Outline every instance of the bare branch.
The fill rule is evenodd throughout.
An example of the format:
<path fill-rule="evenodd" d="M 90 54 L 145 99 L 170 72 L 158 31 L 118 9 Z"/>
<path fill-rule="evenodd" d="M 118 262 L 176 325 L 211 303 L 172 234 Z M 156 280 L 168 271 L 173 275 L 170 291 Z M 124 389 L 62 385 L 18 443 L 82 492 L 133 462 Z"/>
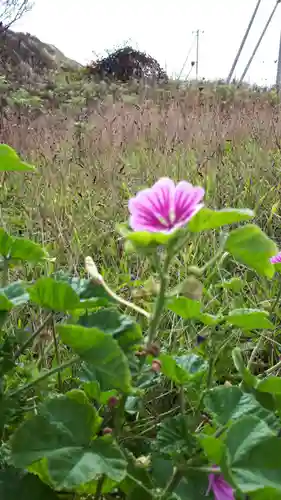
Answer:
<path fill-rule="evenodd" d="M 7 29 L 13 24 L 17 21 L 27 12 L 31 10 L 33 3 L 31 0 L 0 0 L 0 25 Z"/>

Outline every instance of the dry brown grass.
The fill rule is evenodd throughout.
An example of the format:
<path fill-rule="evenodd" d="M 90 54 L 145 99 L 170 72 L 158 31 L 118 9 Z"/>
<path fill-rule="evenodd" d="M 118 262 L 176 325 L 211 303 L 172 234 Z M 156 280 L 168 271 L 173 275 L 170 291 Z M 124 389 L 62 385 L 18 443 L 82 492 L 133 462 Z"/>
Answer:
<path fill-rule="evenodd" d="M 278 107 L 271 105 L 262 94 L 242 101 L 236 97 L 224 102 L 219 95 L 191 90 L 165 93 L 156 90 L 152 99 L 143 94 L 132 102 L 114 102 L 110 99 L 83 112 L 73 109 L 66 116 L 60 111 L 50 112 L 32 120 L 28 114 L 13 114 L 3 119 L 0 141 L 9 144 L 38 167 L 37 174 L 22 176 L 9 174 L 1 188 L 0 199 L 2 224 L 14 232 L 30 236 L 48 245 L 64 264 L 76 269 L 85 253 L 102 256 L 102 263 L 106 268 L 113 265 L 124 266 L 124 273 L 128 271 L 125 263 L 120 264 L 121 252 L 113 235 L 115 223 L 127 217 L 126 203 L 129 196 L 141 186 L 152 183 L 158 176 L 169 175 L 176 180 L 185 178 L 204 185 L 211 205 L 217 207 L 228 205 L 245 206 L 258 209 L 258 217 L 262 224 L 268 224 L 272 205 L 279 201 L 280 153 L 281 122 Z M 279 218 L 277 209 L 273 222 Z"/>

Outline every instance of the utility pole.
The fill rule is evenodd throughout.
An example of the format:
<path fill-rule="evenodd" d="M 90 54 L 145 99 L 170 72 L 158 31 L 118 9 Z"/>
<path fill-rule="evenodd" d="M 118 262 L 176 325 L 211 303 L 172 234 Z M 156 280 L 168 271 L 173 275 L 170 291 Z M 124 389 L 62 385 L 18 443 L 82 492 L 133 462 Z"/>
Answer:
<path fill-rule="evenodd" d="M 196 37 L 196 79 L 198 82 L 199 76 L 199 42 L 200 34 L 204 33 L 204 31 L 202 31 L 199 29 L 195 31 Z"/>
<path fill-rule="evenodd" d="M 280 92 L 281 88 L 281 34 L 280 36 L 279 52 L 278 63 L 277 71 L 276 82 L 276 86 L 277 92 Z"/>
<path fill-rule="evenodd" d="M 245 77 L 247 73 L 254 58 L 259 47 L 270 24 L 279 4 L 281 0 L 277 0 L 277 1 L 269 18 L 260 37 L 254 50 L 248 62 L 240 79 L 239 82 L 241 84 Z"/>
<path fill-rule="evenodd" d="M 258 10 L 262 0 L 258 0 L 254 11 L 250 21 L 243 38 L 232 66 L 229 74 L 227 78 L 226 83 L 228 84 L 230 83 L 237 64 L 249 34 L 256 16 Z"/>

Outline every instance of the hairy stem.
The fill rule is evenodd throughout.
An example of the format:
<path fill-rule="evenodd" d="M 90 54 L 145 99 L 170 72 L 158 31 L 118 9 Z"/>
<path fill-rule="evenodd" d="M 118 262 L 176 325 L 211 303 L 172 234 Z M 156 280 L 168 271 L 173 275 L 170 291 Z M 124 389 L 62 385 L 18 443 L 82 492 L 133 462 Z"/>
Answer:
<path fill-rule="evenodd" d="M 148 330 L 147 348 L 149 347 L 153 341 L 160 321 L 162 311 L 164 306 L 165 300 L 165 295 L 168 279 L 167 273 L 170 261 L 170 256 L 171 255 L 167 254 L 164 264 L 163 269 L 160 275 L 160 288 L 159 293 L 156 300 L 154 310 Z"/>
<path fill-rule="evenodd" d="M 9 272 L 9 261 L 4 256 L 3 263 L 2 286 L 3 287 L 4 287 L 8 284 Z"/>
<path fill-rule="evenodd" d="M 102 498 L 102 490 L 103 484 L 105 480 L 105 475 L 102 475 L 99 479 L 97 485 L 96 492 L 94 498 L 94 500 L 101 500 Z"/>
<path fill-rule="evenodd" d="M 132 303 L 127 301 L 124 299 L 120 297 L 108 287 L 104 280 L 99 284 L 101 284 L 108 294 L 118 302 L 123 305 L 146 317 L 148 319 L 150 319 L 150 314 L 143 309 Z"/>
<path fill-rule="evenodd" d="M 169 497 L 174 491 L 180 482 L 182 478 L 182 473 L 179 469 L 175 468 L 173 473 L 167 484 L 166 488 L 165 488 L 163 493 L 159 499 L 160 500 L 167 500 Z"/>
<path fill-rule="evenodd" d="M 59 367 L 61 364 L 61 360 L 60 353 L 59 349 L 58 342 L 55 330 L 55 326 L 53 316 L 51 321 L 52 323 L 52 333 L 54 344 L 55 355 L 57 364 Z M 61 375 L 61 371 L 57 373 L 58 381 L 58 387 L 61 393 L 62 391 L 63 393 L 63 387 Z"/>

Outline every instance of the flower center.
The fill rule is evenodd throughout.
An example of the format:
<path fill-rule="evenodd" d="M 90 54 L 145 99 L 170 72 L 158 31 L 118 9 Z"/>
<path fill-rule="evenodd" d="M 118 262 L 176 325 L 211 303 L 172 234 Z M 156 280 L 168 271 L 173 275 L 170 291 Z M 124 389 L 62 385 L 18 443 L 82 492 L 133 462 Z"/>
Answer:
<path fill-rule="evenodd" d="M 161 224 L 167 227 L 169 227 L 170 223 L 169 225 L 169 221 L 166 220 L 163 216 L 159 214 L 155 214 L 157 218 Z"/>
<path fill-rule="evenodd" d="M 171 224 L 175 224 L 174 223 L 176 219 L 176 215 L 174 210 L 172 208 L 169 213 L 169 219 Z"/>

